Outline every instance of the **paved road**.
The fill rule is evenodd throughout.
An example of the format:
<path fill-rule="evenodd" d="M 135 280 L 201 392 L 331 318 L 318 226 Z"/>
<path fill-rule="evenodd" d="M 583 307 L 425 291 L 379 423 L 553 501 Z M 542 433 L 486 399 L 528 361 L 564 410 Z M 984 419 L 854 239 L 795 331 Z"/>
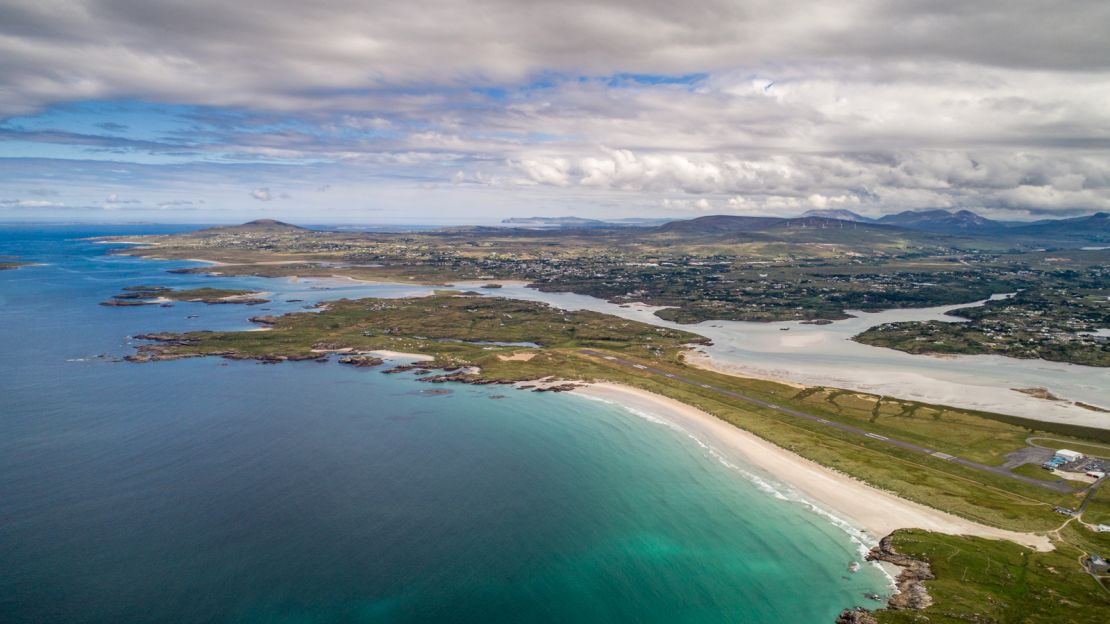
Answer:
<path fill-rule="evenodd" d="M 903 449 L 998 475 L 1032 485 L 1064 493 L 1069 493 L 1073 490 L 1061 481 L 1052 482 L 1040 480 L 1013 473 L 999 466 L 991 466 L 954 456 L 911 443 L 881 435 L 850 425 L 832 421 L 810 414 L 758 399 L 733 391 L 708 384 L 671 372 L 589 349 L 582 349 L 584 354 L 602 358 L 622 365 L 665 376 L 672 379 L 710 390 L 722 395 L 751 404 L 770 409 L 818 423 L 825 426 L 851 433 Z"/>

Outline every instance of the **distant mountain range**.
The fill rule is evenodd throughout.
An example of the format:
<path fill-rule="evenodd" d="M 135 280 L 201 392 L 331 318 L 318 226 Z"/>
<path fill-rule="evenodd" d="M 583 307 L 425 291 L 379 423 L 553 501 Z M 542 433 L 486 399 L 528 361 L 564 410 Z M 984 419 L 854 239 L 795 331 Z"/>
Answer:
<path fill-rule="evenodd" d="M 583 218 L 574 216 L 558 217 L 522 217 L 502 219 L 502 224 L 520 227 L 565 228 L 586 228 L 637 227 L 657 225 L 669 222 L 672 219 L 662 218 L 628 218 L 607 220 Z"/>
<path fill-rule="evenodd" d="M 1036 246 L 1078 246 L 1110 244 L 1110 213 L 1102 212 L 1081 217 L 1023 222 L 992 220 L 968 210 L 953 211 L 939 210 L 908 211 L 872 219 L 847 210 L 812 210 L 794 218 L 721 215 L 712 215 L 685 220 L 635 218 L 610 221 L 577 217 L 537 217 L 504 219 L 501 224 L 510 226 L 522 235 L 537 235 L 550 230 L 592 230 L 601 236 L 606 229 L 626 233 L 636 228 L 644 236 L 661 235 L 669 239 L 677 235 L 728 240 L 803 242 L 870 245 L 887 243 L 900 245 L 912 240 L 915 244 L 939 246 L 958 245 L 957 239 L 969 244 Z M 201 231 L 210 234 L 254 231 L 274 234 L 305 232 L 306 228 L 270 219 L 260 219 L 242 225 L 217 227 Z M 470 226 L 440 231 L 504 232 L 505 228 Z"/>
<path fill-rule="evenodd" d="M 868 223 L 936 233 L 973 236 L 996 234 L 1011 236 L 1029 236 L 1046 235 L 1072 237 L 1110 236 L 1110 213 L 1100 213 L 1079 217 L 1063 219 L 1049 219 L 1030 222 L 992 220 L 969 210 L 950 211 L 939 209 L 916 211 L 906 211 L 874 219 L 863 216 L 848 210 L 839 209 L 835 210 L 809 210 L 800 217 L 824 218 L 859 223 Z"/>
<path fill-rule="evenodd" d="M 1106 241 L 1110 236 L 1110 215 L 1102 213 L 1067 219 L 1052 219 L 1030 222 L 992 220 L 969 210 L 950 211 L 941 209 L 910 211 L 870 218 L 845 209 L 814 209 L 794 218 L 714 215 L 685 220 L 637 218 L 609 220 L 584 218 L 575 216 L 511 218 L 504 219 L 501 223 L 510 226 L 539 229 L 558 228 L 583 229 L 623 227 L 651 227 L 660 232 L 683 232 L 703 234 L 752 233 L 781 229 L 804 228 L 843 228 L 849 225 L 897 228 L 937 234 L 976 237 L 988 236 L 1025 237 L 1050 236 L 1054 240 L 1065 239 Z"/>

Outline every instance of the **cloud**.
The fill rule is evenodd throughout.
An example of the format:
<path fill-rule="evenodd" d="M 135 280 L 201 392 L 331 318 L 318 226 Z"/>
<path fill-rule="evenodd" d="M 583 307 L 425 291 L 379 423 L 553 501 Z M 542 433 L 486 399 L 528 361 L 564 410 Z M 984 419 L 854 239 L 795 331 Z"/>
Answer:
<path fill-rule="evenodd" d="M 311 108 L 321 95 L 344 94 L 356 97 L 364 91 L 417 84 L 457 85 L 511 85 L 547 73 L 679 75 L 802 59 L 921 59 L 997 67 L 1093 71 L 1110 68 L 1110 43 L 1105 36 L 1110 10 L 1101 0 L 986 0 L 971 4 L 918 0 L 890 3 L 853 0 L 818 6 L 802 0 L 697 0 L 682 4 L 634 1 L 538 0 L 522 5 L 514 0 L 476 0 L 463 5 L 451 0 L 430 0 L 416 4 L 333 0 L 322 4 L 292 0 L 228 2 L 198 0 L 186 6 L 137 0 L 71 0 L 64 7 L 25 0 L 6 0 L 0 35 L 0 78 L 6 87 L 0 107 L 23 111 L 59 99 L 100 99 L 122 95 L 217 105 Z"/>
<path fill-rule="evenodd" d="M 1100 158 L 989 151 L 966 153 L 918 151 L 883 154 L 854 153 L 831 155 L 773 155 L 641 153 L 628 150 L 602 149 L 597 154 L 576 159 L 536 156 L 512 163 L 528 183 L 562 187 L 575 186 L 640 193 L 729 196 L 728 206 L 737 210 L 767 211 L 812 208 L 848 207 L 876 213 L 918 208 L 959 207 L 1025 211 L 1028 215 L 1052 211 L 1101 210 L 1110 206 L 1110 161 Z M 667 200 L 664 206 L 702 209 L 710 206 L 702 200 Z"/>
<path fill-rule="evenodd" d="M 141 200 L 121 198 L 117 193 L 111 193 L 105 198 L 104 203 L 110 205 L 138 204 L 142 203 Z"/>
<path fill-rule="evenodd" d="M 1110 209 L 1110 4 L 1097 0 L 940 2 L 848 0 L 827 6 L 799 0 L 697 0 L 685 3 L 565 0 L 393 3 L 335 0 L 323 3 L 197 0 L 188 6 L 132 0 L 74 0 L 62 4 L 0 1 L 0 140 L 21 156 L 5 158 L 0 192 L 22 195 L 28 187 L 57 185 L 58 163 L 113 162 L 141 173 L 111 173 L 112 188 L 139 189 L 153 206 L 172 207 L 153 198 L 200 195 L 213 182 L 230 208 L 311 193 L 316 205 L 374 196 L 377 188 L 431 188 L 473 198 L 470 207 L 496 193 L 517 199 L 502 206 L 568 205 L 766 212 L 844 206 L 875 214 L 910 207 L 972 207 L 1016 216 Z M 101 196 L 103 187 L 83 177 L 84 188 L 65 197 Z M 149 195 L 143 184 L 166 186 Z"/>
<path fill-rule="evenodd" d="M 166 200 L 168 201 L 157 202 L 156 207 L 160 210 L 194 210 L 197 203 L 201 204 L 205 203 L 203 201 L 195 202 L 188 200 Z"/>
<path fill-rule="evenodd" d="M 47 208 L 64 207 L 65 203 L 41 200 L 7 199 L 0 199 L 0 206 L 8 208 Z"/>

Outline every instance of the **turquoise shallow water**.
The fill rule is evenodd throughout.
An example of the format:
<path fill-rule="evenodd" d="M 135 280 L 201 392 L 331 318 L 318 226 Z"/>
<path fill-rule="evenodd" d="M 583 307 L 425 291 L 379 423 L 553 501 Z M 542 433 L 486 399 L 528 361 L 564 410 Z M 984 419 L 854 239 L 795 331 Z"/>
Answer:
<path fill-rule="evenodd" d="M 139 228 L 12 228 L 0 229 L 0 251 L 48 264 L 0 274 L 0 622 L 831 622 L 842 607 L 871 603 L 863 593 L 884 590 L 885 578 L 873 567 L 849 575 L 846 565 L 859 554 L 845 533 L 800 505 L 779 500 L 724 466 L 691 439 L 619 408 L 580 397 L 462 386 L 441 397 L 410 377 L 315 363 L 264 365 L 207 358 L 136 366 L 96 357 L 130 353 L 129 335 L 154 330 L 249 327 L 244 319 L 260 309 L 196 304 L 118 310 L 95 305 L 125 285 L 213 285 L 214 278 L 163 273 L 183 264 L 104 256 L 105 246 L 73 239 L 94 234 L 136 232 Z M 294 310 L 313 300 L 356 295 L 366 291 L 319 282 L 235 278 L 214 283 L 276 291 L 271 313 Z M 405 295 L 414 289 L 375 286 L 377 294 Z"/>

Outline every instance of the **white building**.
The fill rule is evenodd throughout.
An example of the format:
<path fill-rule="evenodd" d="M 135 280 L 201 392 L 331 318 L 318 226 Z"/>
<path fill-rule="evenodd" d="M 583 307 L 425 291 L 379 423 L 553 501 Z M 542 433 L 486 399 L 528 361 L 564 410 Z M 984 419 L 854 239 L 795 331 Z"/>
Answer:
<path fill-rule="evenodd" d="M 1077 461 L 1083 459 L 1084 455 L 1078 452 L 1066 449 L 1060 449 L 1055 452 L 1055 456 L 1064 459 L 1069 462 Z"/>

